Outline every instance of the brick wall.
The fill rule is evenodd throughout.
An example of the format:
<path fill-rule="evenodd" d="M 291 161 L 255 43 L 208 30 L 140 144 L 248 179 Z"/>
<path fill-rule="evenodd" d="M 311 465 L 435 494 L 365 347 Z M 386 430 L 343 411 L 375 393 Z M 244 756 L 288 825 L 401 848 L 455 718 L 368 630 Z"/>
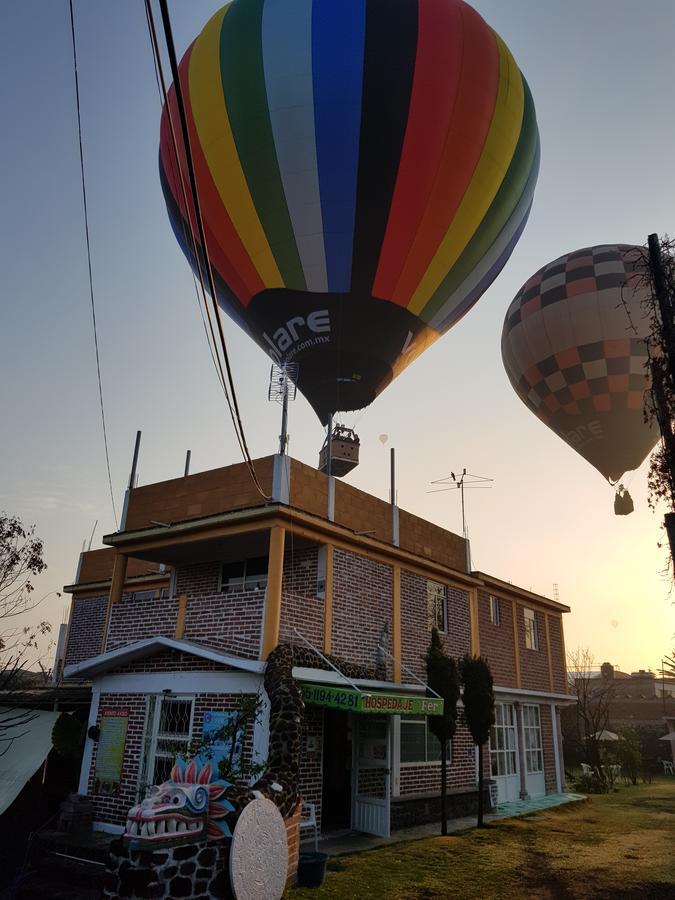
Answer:
<path fill-rule="evenodd" d="M 487 659 L 496 685 L 507 687 L 516 687 L 515 670 L 515 652 L 513 638 L 513 617 L 511 600 L 500 598 L 500 625 L 492 625 L 491 618 L 490 593 L 483 591 L 478 592 L 478 618 L 481 655 Z"/>
<path fill-rule="evenodd" d="M 543 704 L 539 706 L 544 756 L 545 788 L 547 793 L 555 792 L 557 789 L 555 763 L 555 756 L 551 717 L 551 707 Z"/>
<path fill-rule="evenodd" d="M 348 551 L 335 549 L 333 563 L 333 612 L 332 653 L 348 661 L 369 666 L 374 665 L 378 657 L 377 648 L 383 636 L 383 626 L 388 627 L 384 644 L 391 653 L 392 611 L 392 568 Z M 387 657 L 386 662 L 388 677 L 391 677 L 391 662 Z"/>
<path fill-rule="evenodd" d="M 74 664 L 97 655 L 101 652 L 102 633 L 107 603 L 107 596 L 88 597 L 74 596 L 72 600 L 72 614 L 68 636 L 68 642 L 65 657 L 64 665 Z"/>
<path fill-rule="evenodd" d="M 401 574 L 401 653 L 403 665 L 414 672 L 419 678 L 425 678 L 426 672 L 423 657 L 427 650 L 430 642 L 431 624 L 429 613 L 427 589 L 427 579 L 402 569 Z M 456 658 L 462 656 L 470 650 L 470 633 L 469 598 L 466 592 L 448 586 L 447 593 L 447 632 L 442 637 L 445 652 Z M 403 680 L 409 680 L 404 669 L 402 675 Z"/>
<path fill-rule="evenodd" d="M 447 774 L 449 789 L 472 788 L 476 782 L 475 749 L 469 732 L 465 724 L 460 721 L 452 743 L 451 759 Z M 408 794 L 422 794 L 440 792 L 441 767 L 439 763 L 431 764 L 401 764 L 399 792 L 401 796 Z"/>
<path fill-rule="evenodd" d="M 556 614 L 549 614 L 548 617 L 553 679 L 553 690 L 556 692 L 567 693 L 567 686 L 565 674 L 563 638 L 562 635 L 562 617 Z"/>
<path fill-rule="evenodd" d="M 548 662 L 546 645 L 544 613 L 535 610 L 535 614 L 539 639 L 539 650 L 533 650 L 526 648 L 525 639 L 524 607 L 518 604 L 516 607 L 520 653 L 521 685 L 523 689 L 549 691 Z"/>
<path fill-rule="evenodd" d="M 297 628 L 307 640 L 320 650 L 323 645 L 323 629 L 325 600 L 317 597 L 318 551 L 316 547 L 300 551 L 295 551 L 287 545 L 284 558 L 284 569 L 280 631 L 280 642 L 300 642 L 298 637 L 292 629 Z"/>
<path fill-rule="evenodd" d="M 133 662 L 115 669 L 115 673 L 132 674 L 164 672 L 169 676 L 175 672 L 229 672 L 235 670 L 228 666 L 215 661 L 211 661 L 191 654 L 171 650 L 167 650 Z"/>
<path fill-rule="evenodd" d="M 300 796 L 304 802 L 313 803 L 316 808 L 316 815 L 319 830 L 321 827 L 322 783 L 323 715 L 323 710 L 319 707 L 308 705 L 305 709 L 305 716 L 299 779 Z M 307 753 L 307 740 L 309 736 L 316 739 L 318 750 L 311 754 Z"/>
<path fill-rule="evenodd" d="M 259 657 L 263 621 L 264 591 L 236 591 L 225 593 L 220 592 L 220 563 L 216 561 L 179 567 L 177 574 L 177 594 L 187 594 L 187 606 L 184 639 L 204 644 L 242 658 L 255 659 Z"/>
<path fill-rule="evenodd" d="M 105 709 L 128 710 L 129 719 L 125 743 L 121 782 L 118 795 L 113 797 L 93 794 L 96 759 L 98 743 L 94 744 L 88 791 L 95 808 L 94 820 L 122 826 L 126 822 L 127 812 L 138 800 L 138 786 L 146 713 L 146 695 L 135 693 L 116 694 L 102 693 L 100 699 L 98 723 Z M 240 694 L 201 693 L 196 695 L 192 731 L 194 737 L 202 734 L 204 711 L 209 710 L 218 711 L 238 709 Z M 244 760 L 250 760 L 253 742 L 253 727 L 250 725 L 244 740 Z"/>
<path fill-rule="evenodd" d="M 159 636 L 174 637 L 178 608 L 178 602 L 176 598 L 161 599 L 155 596 L 149 599 L 138 599 L 134 593 L 125 593 L 119 602 L 112 604 L 106 644 L 106 651 L 144 639 Z"/>

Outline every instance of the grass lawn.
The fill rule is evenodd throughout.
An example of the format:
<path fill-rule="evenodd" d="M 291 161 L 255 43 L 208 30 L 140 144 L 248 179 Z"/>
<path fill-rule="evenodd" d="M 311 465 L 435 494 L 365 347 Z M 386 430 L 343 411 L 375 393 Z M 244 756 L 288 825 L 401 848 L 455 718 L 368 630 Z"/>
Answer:
<path fill-rule="evenodd" d="M 622 786 L 613 794 L 593 797 L 523 818 L 503 820 L 480 831 L 476 829 L 457 835 L 406 842 L 330 860 L 324 885 L 319 889 L 288 889 L 285 900 L 308 898 L 342 898 L 346 900 L 433 900 L 437 898 L 561 898 L 575 900 L 675 898 L 675 778 L 660 778 L 650 785 Z"/>

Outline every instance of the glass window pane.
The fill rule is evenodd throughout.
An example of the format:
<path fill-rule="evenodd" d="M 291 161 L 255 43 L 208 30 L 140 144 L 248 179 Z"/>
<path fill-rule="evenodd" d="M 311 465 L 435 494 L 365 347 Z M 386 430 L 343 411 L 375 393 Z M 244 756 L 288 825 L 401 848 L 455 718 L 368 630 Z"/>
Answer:
<path fill-rule="evenodd" d="M 183 700 L 164 698 L 162 704 L 160 715 L 159 734 L 166 735 L 189 736 L 192 707 L 192 702 L 188 700 Z"/>
<path fill-rule="evenodd" d="M 426 743 L 427 761 L 441 761 L 441 746 L 440 742 L 427 726 L 427 739 Z"/>
<path fill-rule="evenodd" d="M 402 718 L 400 730 L 400 754 L 401 762 L 424 762 L 426 755 L 426 749 L 425 726 L 424 722 L 412 721 L 406 721 Z"/>

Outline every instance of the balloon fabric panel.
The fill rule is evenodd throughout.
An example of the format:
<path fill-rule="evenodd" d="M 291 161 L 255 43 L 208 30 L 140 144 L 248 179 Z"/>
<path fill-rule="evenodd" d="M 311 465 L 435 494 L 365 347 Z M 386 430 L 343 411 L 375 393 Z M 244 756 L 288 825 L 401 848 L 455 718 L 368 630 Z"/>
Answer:
<path fill-rule="evenodd" d="M 618 480 L 624 472 L 638 467 L 659 437 L 656 430 L 643 421 L 644 393 L 649 384 L 646 374 L 648 321 L 640 313 L 646 290 L 635 274 L 644 249 L 627 245 L 603 245 L 576 251 L 545 266 L 523 286 L 507 311 L 502 338 L 502 355 L 509 379 L 520 398 L 537 416 L 610 480 Z"/>
<path fill-rule="evenodd" d="M 211 18 L 179 65 L 208 249 L 220 303 L 277 363 L 299 362 L 299 386 L 324 422 L 331 411 L 363 407 L 472 306 L 504 266 L 527 221 L 538 170 L 539 141 L 532 99 L 522 76 L 505 45 L 464 0 L 234 0 Z M 190 233 L 195 226 L 191 199 L 185 208 L 164 109 L 160 145 L 161 180 L 174 233 L 194 269 L 199 268 Z M 186 162 L 178 128 L 180 168 L 185 171 Z M 174 94 L 168 105 L 176 114 Z"/>

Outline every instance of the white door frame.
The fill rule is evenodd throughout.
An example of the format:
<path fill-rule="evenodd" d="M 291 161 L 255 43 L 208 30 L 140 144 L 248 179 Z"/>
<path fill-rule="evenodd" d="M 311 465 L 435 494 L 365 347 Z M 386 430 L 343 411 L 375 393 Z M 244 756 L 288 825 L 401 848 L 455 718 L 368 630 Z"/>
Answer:
<path fill-rule="evenodd" d="M 366 767 L 385 771 L 384 797 L 359 796 L 358 791 L 359 774 L 363 760 L 359 760 L 359 747 L 360 741 L 359 726 L 370 714 L 352 714 L 352 729 L 354 737 L 352 748 L 353 764 L 351 825 L 353 830 L 384 837 L 390 837 L 391 789 L 392 742 L 392 716 L 379 716 L 386 725 L 386 752 L 385 759 L 381 761 L 374 759 Z"/>

